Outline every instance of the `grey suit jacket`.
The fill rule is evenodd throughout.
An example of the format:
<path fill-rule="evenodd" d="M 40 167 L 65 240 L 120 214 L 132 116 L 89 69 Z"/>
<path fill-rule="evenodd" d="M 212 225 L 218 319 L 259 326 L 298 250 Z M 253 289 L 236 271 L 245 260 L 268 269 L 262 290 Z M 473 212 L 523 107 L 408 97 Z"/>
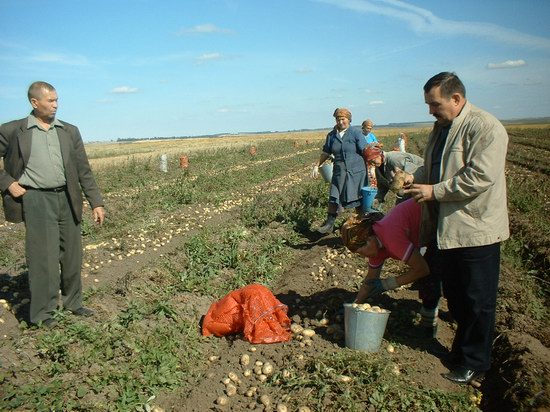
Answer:
<path fill-rule="evenodd" d="M 81 136 L 77 127 L 62 121 L 63 127 L 57 129 L 66 176 L 68 196 L 75 221 L 80 222 L 82 218 L 83 201 L 82 192 L 83 192 L 92 209 L 99 206 L 103 206 L 103 200 L 92 173 Z M 4 159 L 4 169 L 0 171 L 0 189 L 2 193 L 4 213 L 7 221 L 17 223 L 22 222 L 24 218 L 21 198 L 17 199 L 13 198 L 7 189 L 12 183 L 20 178 L 29 159 L 31 151 L 32 131 L 27 129 L 27 118 L 6 123 L 0 126 L 0 157 Z"/>

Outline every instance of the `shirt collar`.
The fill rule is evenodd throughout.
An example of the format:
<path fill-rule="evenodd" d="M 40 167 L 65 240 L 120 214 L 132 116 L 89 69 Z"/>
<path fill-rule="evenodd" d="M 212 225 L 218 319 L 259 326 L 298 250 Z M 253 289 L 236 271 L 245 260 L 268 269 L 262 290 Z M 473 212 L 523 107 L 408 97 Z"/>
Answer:
<path fill-rule="evenodd" d="M 28 115 L 27 129 L 30 129 L 34 127 L 39 127 L 38 121 L 37 119 L 32 112 Z M 62 122 L 60 122 L 56 117 L 52 123 L 51 123 L 50 127 L 53 126 L 58 127 L 62 127 L 64 126 Z"/>

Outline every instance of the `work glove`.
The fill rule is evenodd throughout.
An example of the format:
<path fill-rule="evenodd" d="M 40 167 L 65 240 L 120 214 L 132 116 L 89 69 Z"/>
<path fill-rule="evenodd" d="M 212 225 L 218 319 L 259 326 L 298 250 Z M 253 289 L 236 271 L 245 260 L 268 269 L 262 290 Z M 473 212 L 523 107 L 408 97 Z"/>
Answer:
<path fill-rule="evenodd" d="M 366 283 L 369 288 L 369 293 L 368 291 L 367 299 L 369 299 L 379 295 L 384 292 L 389 290 L 393 290 L 400 286 L 397 283 L 397 277 L 388 277 L 390 278 L 380 279 L 381 278 L 367 280 Z"/>
<path fill-rule="evenodd" d="M 314 178 L 318 178 L 319 174 L 319 169 L 318 165 L 313 165 L 312 171 L 311 173 L 311 177 Z"/>

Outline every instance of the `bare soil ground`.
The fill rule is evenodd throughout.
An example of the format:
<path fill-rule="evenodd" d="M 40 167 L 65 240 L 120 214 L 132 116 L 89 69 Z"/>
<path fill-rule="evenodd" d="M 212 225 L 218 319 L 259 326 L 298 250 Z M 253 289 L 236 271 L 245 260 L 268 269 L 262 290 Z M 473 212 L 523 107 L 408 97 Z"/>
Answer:
<path fill-rule="evenodd" d="M 312 232 L 303 237 L 303 243 L 294 248 L 292 261 L 272 289 L 277 298 L 288 306 L 292 321 L 317 331 L 310 346 L 296 339 L 286 343 L 263 345 L 252 345 L 240 336 L 202 338 L 205 363 L 191 378 L 193 390 L 162 392 L 154 403 L 165 411 L 248 410 L 263 410 L 259 400 L 260 393 L 269 395 L 274 402 L 284 402 L 285 395 L 274 382 L 266 386 L 255 376 L 244 378 L 240 359 L 242 354 L 249 354 L 252 361 L 271 362 L 279 373 L 284 369 L 306 369 L 308 362 L 331 353 L 349 350 L 345 348 L 342 305 L 353 300 L 356 291 L 349 286 L 349 280 L 358 276 L 357 271 L 364 263 L 350 257 L 336 234 L 320 237 Z M 532 388 L 523 385 L 539 384 L 538 400 L 530 399 L 533 404 L 548 405 L 548 381 L 540 378 L 550 376 L 549 330 L 535 328 L 536 324 L 522 316 L 522 310 L 516 306 L 515 295 L 521 292 L 514 272 L 504 266 L 502 277 L 498 317 L 498 335 L 495 340 L 495 363 L 480 387 L 484 397 L 479 408 L 488 411 L 511 411 L 526 403 L 525 397 L 533 397 Z M 437 340 L 418 339 L 408 335 L 414 323 L 419 304 L 415 288 L 403 288 L 380 298 L 376 303 L 392 311 L 380 351 L 376 356 L 386 357 L 393 367 L 391 372 L 408 374 L 412 382 L 421 387 L 452 391 L 465 390 L 440 377 L 446 370 L 439 359 L 450 346 L 454 332 L 452 321 L 440 320 Z M 137 258 L 122 259 L 89 274 L 84 280 L 85 290 L 99 286 L 108 291 L 89 303 L 98 315 L 85 322 L 99 322 L 119 311 L 137 283 L 155 281 L 151 265 L 160 254 L 168 254 L 186 239 L 182 234 L 155 252 L 150 251 Z M 2 367 L 19 373 L 21 381 L 33 370 L 27 365 L 39 363 L 40 359 L 33 350 L 33 336 L 41 331 L 20 329 L 16 326 L 28 311 L 26 276 L 16 271 L 3 271 L 0 288 L 4 296 L 20 303 L 15 315 L 1 308 L 4 322 L 0 327 L 3 344 L 0 353 Z M 195 320 L 199 330 L 201 317 L 213 302 L 208 298 L 189 294 L 175 297 L 173 303 L 180 315 Z M 216 399 L 224 394 L 225 386 L 223 381 L 231 371 L 247 380 L 227 407 L 216 406 Z M 209 217 L 201 210 L 193 223 L 217 225 L 224 216 Z M 100 250 L 92 249 L 87 252 L 89 262 L 102 259 Z M 313 275 L 321 265 L 329 272 L 322 280 L 315 280 Z M 248 396 L 244 390 L 253 386 L 260 388 L 254 396 Z M 395 263 L 385 270 L 396 272 L 402 269 Z M 327 263 L 327 251 L 339 255 Z M 318 320 L 328 318 L 328 325 L 321 325 Z M 387 349 L 390 341 L 395 350 L 390 353 Z M 189 216 L 196 215 L 190 208 Z M 328 403 L 325 410 L 332 410 Z M 216 355 L 216 360 L 207 360 Z"/>
<path fill-rule="evenodd" d="M 288 313 L 292 321 L 317 331 L 310 344 L 293 338 L 290 342 L 266 345 L 252 345 L 238 335 L 221 338 L 201 338 L 201 346 L 206 359 L 189 379 L 192 389 L 161 392 L 154 401 L 158 411 L 263 410 L 259 395 L 269 395 L 274 403 L 286 401 L 286 395 L 275 378 L 268 386 L 255 375 L 245 379 L 240 361 L 241 355 L 248 353 L 252 361 L 271 362 L 280 376 L 284 369 L 307 369 L 311 362 L 328 354 L 349 350 L 345 346 L 342 304 L 353 300 L 356 290 L 350 280 L 361 278 L 357 271 L 365 268 L 365 263 L 345 251 L 337 234 L 320 237 L 313 232 L 301 233 L 302 243 L 292 248 L 292 256 L 272 290 L 278 299 L 288 306 Z M 479 387 L 483 395 L 479 408 L 485 411 L 550 410 L 550 332 L 545 321 L 530 319 L 520 305 L 524 275 L 503 264 L 499 294 L 493 366 Z M 388 360 L 388 373 L 406 373 L 413 385 L 452 392 L 470 390 L 454 385 L 440 376 L 447 370 L 439 360 L 450 346 L 454 332 L 453 321 L 440 319 L 437 340 L 415 338 L 408 333 L 414 325 L 419 304 L 414 286 L 390 292 L 375 302 L 392 311 L 379 353 L 364 356 L 378 356 Z M 227 214 L 217 214 L 206 208 L 194 206 L 182 212 L 181 221 L 189 222 L 189 230 L 178 234 L 155 249 L 147 249 L 143 254 L 130 256 L 95 267 L 96 263 L 109 261 L 109 253 L 100 247 L 89 247 L 84 255 L 88 266 L 84 270 L 84 288 L 88 291 L 99 288 L 104 291 L 87 302 L 97 315 L 82 322 L 101 323 L 121 310 L 140 284 L 161 281 L 155 278 L 155 261 L 159 255 L 170 254 L 202 225 L 217 225 L 231 217 Z M 35 345 L 40 330 L 19 328 L 18 323 L 27 318 L 29 293 L 22 259 L 12 267 L 0 268 L 0 298 L 8 301 L 12 310 L 0 306 L 0 368 L 21 382 L 26 382 L 41 361 Z M 213 302 L 212 298 L 187 294 L 173 297 L 172 304 L 179 316 L 194 320 L 199 331 L 201 318 Z M 512 216 L 512 231 L 528 231 L 537 246 L 541 268 L 548 259 L 548 239 L 537 235 L 537 227 L 516 216 Z M 244 382 L 226 407 L 216 405 L 216 399 L 225 393 L 224 381 L 231 371 L 237 373 Z M 0 225 L 0 235 L 12 237 L 19 246 L 23 228 L 19 225 Z M 386 271 L 397 272 L 402 269 L 398 263 L 388 264 Z M 320 267 L 326 267 L 327 273 L 321 280 L 315 275 Z M 249 397 L 245 390 L 253 386 L 260 389 Z M 328 262 L 327 251 L 338 255 Z M 322 410 L 333 410 L 328 402 Z M 323 318 L 329 319 L 327 325 L 318 321 Z M 275 225 L 268 230 L 279 230 Z M 308 389 L 304 387 L 303 400 Z M 390 342 L 394 350 L 388 351 Z M 21 245 L 20 256 L 24 256 Z"/>

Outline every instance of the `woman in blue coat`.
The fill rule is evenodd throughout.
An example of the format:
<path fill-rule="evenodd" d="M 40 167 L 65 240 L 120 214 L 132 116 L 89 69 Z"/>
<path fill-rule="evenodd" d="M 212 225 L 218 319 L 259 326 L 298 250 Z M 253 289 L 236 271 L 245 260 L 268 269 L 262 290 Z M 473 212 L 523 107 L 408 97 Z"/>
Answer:
<path fill-rule="evenodd" d="M 332 181 L 331 181 L 326 222 L 317 231 L 323 234 L 331 233 L 334 229 L 334 225 L 337 215 L 338 207 L 349 208 L 355 208 L 357 213 L 361 214 L 361 202 L 362 198 L 361 189 L 365 186 L 366 178 L 366 168 L 362 155 L 366 142 L 360 130 L 350 126 L 352 116 L 350 110 L 343 108 L 337 108 L 334 113 L 336 124 L 335 128 L 327 135 L 318 164 L 314 169 L 314 175 L 318 175 L 318 168 L 332 155 L 334 159 Z"/>

